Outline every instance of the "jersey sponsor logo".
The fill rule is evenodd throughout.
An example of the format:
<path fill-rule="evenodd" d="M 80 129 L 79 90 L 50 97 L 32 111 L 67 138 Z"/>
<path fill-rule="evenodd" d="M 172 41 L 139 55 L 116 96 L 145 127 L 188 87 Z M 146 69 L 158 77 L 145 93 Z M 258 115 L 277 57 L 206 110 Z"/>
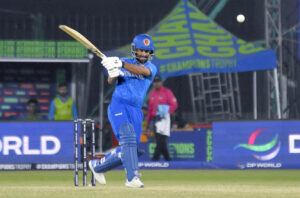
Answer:
<path fill-rule="evenodd" d="M 129 77 L 133 77 L 139 79 L 144 79 L 144 76 L 139 74 L 134 74 L 130 72 L 125 70 L 124 72 L 123 70 L 124 76 Z"/>
<path fill-rule="evenodd" d="M 119 116 L 124 114 L 121 112 L 119 113 L 114 114 L 115 116 Z"/>
<path fill-rule="evenodd" d="M 146 39 L 143 40 L 143 42 L 145 46 L 149 46 L 150 44 L 150 40 L 146 38 Z"/>

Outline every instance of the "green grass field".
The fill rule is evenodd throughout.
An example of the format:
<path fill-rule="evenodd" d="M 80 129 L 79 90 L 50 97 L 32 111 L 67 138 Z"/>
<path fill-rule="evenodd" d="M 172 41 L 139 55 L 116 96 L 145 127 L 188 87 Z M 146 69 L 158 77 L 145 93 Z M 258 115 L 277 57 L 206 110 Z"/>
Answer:
<path fill-rule="evenodd" d="M 177 197 L 196 198 L 300 198 L 300 170 L 224 170 L 172 170 L 156 171 L 142 170 L 142 180 L 146 187 L 142 189 L 129 189 L 124 186 L 125 180 L 125 175 L 124 171 L 112 171 L 106 174 L 107 181 L 107 185 L 103 186 L 97 184 L 97 187 L 73 187 L 73 171 L 0 171 L 0 198 L 56 198 L 60 197 L 67 198 L 109 198 L 113 197 L 138 198 L 150 197 L 153 198 L 173 198 Z M 79 183 L 82 184 L 82 178 Z"/>

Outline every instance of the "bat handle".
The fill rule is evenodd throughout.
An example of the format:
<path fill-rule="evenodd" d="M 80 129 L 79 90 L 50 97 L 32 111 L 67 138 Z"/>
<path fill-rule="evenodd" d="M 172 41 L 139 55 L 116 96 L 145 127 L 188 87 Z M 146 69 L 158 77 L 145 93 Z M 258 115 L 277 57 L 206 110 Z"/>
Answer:
<path fill-rule="evenodd" d="M 99 57 L 102 59 L 107 57 L 102 53 L 100 51 L 95 51 L 94 53 Z"/>

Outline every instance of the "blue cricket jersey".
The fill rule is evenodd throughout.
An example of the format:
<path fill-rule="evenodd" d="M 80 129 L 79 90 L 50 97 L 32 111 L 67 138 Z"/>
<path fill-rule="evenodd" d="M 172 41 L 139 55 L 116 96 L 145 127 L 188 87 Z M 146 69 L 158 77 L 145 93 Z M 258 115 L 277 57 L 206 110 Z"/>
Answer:
<path fill-rule="evenodd" d="M 117 84 L 114 92 L 112 98 L 115 98 L 123 102 L 133 106 L 140 107 L 140 109 L 143 105 L 144 99 L 149 88 L 156 74 L 157 70 L 156 66 L 149 61 L 147 61 L 144 65 L 146 67 L 150 70 L 151 74 L 150 76 L 146 76 L 134 74 L 122 68 L 121 69 L 124 74 L 124 76 L 119 76 L 116 83 Z M 126 58 L 122 58 L 121 60 L 128 63 L 138 65 L 142 65 L 142 64 L 137 63 L 135 59 L 133 58 L 130 59 Z"/>

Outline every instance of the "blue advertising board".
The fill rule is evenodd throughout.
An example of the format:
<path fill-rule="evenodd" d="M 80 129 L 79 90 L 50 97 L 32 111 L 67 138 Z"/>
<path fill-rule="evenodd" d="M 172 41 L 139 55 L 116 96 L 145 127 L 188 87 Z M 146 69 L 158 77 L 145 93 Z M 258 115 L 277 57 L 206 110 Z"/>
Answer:
<path fill-rule="evenodd" d="M 74 125 L 72 121 L 50 122 L 44 121 L 46 122 L 18 122 L 0 123 L 0 164 L 17 164 L 48 163 L 74 163 Z"/>
<path fill-rule="evenodd" d="M 266 168 L 270 169 L 289 168 L 300 168 L 300 121 L 251 121 L 247 122 L 219 122 L 213 123 L 213 147 L 214 157 L 212 162 L 217 168 L 242 169 L 262 169 Z"/>
<path fill-rule="evenodd" d="M 173 162 L 174 161 L 212 161 L 212 156 L 211 141 L 212 133 L 211 129 L 204 128 L 200 128 L 193 131 L 177 131 L 171 132 L 171 135 L 168 140 L 168 148 L 170 156 Z M 141 143 L 139 147 L 145 150 L 145 153 L 140 157 L 139 161 L 151 161 L 152 156 L 153 156 L 156 145 L 153 141 L 148 143 Z"/>

